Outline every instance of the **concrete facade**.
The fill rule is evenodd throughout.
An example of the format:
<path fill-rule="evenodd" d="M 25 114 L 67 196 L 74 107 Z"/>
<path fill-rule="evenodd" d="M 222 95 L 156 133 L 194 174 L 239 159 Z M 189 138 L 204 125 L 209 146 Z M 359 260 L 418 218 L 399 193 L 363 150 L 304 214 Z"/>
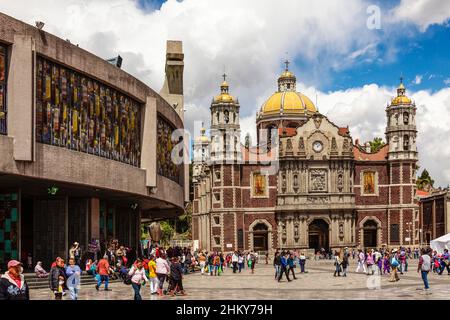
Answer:
<path fill-rule="evenodd" d="M 17 224 L 17 230 L 5 245 L 12 252 L 10 256 L 0 255 L 1 264 L 8 258 L 23 258 L 23 254 L 31 253 L 32 244 L 28 244 L 27 252 L 21 252 L 21 246 L 28 241 L 22 229 L 27 229 L 23 219 L 29 219 L 31 228 L 33 217 L 23 218 L 24 208 L 27 204 L 30 211 L 35 211 L 39 201 L 49 201 L 57 197 L 70 201 L 73 197 L 87 199 L 87 215 L 82 227 L 88 229 L 85 237 L 98 239 L 105 228 L 110 228 L 113 236 L 119 236 L 120 224 L 129 223 L 120 216 L 131 208 L 136 212 L 130 215 L 130 234 L 122 235 L 137 249 L 139 237 L 139 225 L 141 217 L 173 217 L 184 212 L 189 171 L 187 165 L 180 168 L 180 178 L 176 181 L 165 176 L 159 168 L 158 155 L 156 150 L 159 132 L 157 122 L 162 121 L 174 130 L 183 128 L 183 114 L 178 110 L 184 110 L 183 99 L 183 56 L 181 42 L 172 40 L 168 45 L 166 71 L 170 71 L 174 54 L 180 69 L 175 89 L 164 90 L 162 95 L 119 68 L 69 42 L 10 17 L 0 13 L 0 43 L 7 48 L 7 117 L 8 129 L 6 135 L 0 135 L 0 217 Z M 114 90 L 140 105 L 140 158 L 137 166 L 60 146 L 37 142 L 36 133 L 36 115 L 37 59 L 44 59 Z M 7 201 L 2 204 L 2 199 L 12 198 L 17 199 L 17 208 L 12 208 Z M 100 217 L 108 207 L 112 215 Z M 56 195 L 52 197 L 49 187 L 56 187 Z M 178 101 L 177 110 L 172 104 L 175 97 Z M 102 219 L 112 219 L 107 227 Z M 86 249 L 88 243 L 80 242 Z M 84 209 L 78 214 L 85 215 Z M 66 225 L 65 232 L 71 227 Z M 0 240 L 0 252 L 3 244 Z"/>

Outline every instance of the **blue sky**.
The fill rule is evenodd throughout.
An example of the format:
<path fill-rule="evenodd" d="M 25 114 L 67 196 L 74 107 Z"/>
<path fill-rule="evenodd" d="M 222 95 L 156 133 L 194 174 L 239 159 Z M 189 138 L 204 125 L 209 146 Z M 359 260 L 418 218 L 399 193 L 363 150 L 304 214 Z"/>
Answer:
<path fill-rule="evenodd" d="M 193 136 L 198 135 L 201 123 L 209 128 L 211 99 L 218 94 L 222 74 L 226 68 L 231 94 L 240 100 L 241 138 L 248 132 L 256 142 L 255 115 L 263 103 L 276 89 L 276 80 L 283 68 L 283 62 L 287 55 L 291 61 L 291 68 L 297 76 L 297 89 L 314 101 L 317 94 L 319 110 L 338 126 L 348 126 L 353 139 L 365 142 L 384 135 L 386 125 L 385 106 L 396 93 L 400 75 L 403 75 L 408 95 L 416 102 L 420 167 L 428 169 L 438 185 L 446 186 L 450 181 L 450 0 L 406 0 L 386 1 L 364 0 L 186 0 L 107 0 L 57 0 L 39 0 L 39 5 L 30 5 L 30 0 L 0 0 L 0 11 L 34 25 L 34 21 L 45 21 L 45 30 L 71 42 L 103 58 L 109 58 L 120 54 L 124 59 L 122 68 L 154 89 L 158 92 L 163 85 L 166 40 L 182 40 L 185 57 L 184 90 L 185 98 L 185 126 Z M 374 4 L 380 9 L 380 29 L 367 28 L 368 11 Z"/>

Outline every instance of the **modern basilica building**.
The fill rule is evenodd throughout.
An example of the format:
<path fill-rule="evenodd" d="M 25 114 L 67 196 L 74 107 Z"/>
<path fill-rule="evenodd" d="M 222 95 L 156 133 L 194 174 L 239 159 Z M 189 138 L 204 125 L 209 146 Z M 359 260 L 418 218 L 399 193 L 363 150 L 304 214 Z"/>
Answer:
<path fill-rule="evenodd" d="M 30 254 L 34 262 L 42 260 L 46 269 L 57 256 L 67 258 L 71 243 L 78 242 L 85 253 L 92 238 L 101 245 L 103 254 L 107 241 L 117 239 L 120 244 L 137 249 L 140 241 L 140 223 L 142 219 L 175 217 L 183 213 L 188 195 L 189 165 L 176 165 L 171 160 L 171 152 L 175 143 L 171 139 L 172 132 L 183 127 L 183 60 L 182 43 L 178 41 L 167 41 L 165 84 L 159 93 L 125 72 L 117 66 L 43 30 L 42 23 L 34 27 L 0 13 L 0 269 L 11 259 L 25 260 Z"/>
<path fill-rule="evenodd" d="M 230 93 L 228 84 L 225 80 L 221 86 L 221 93 L 213 99 L 211 106 L 211 137 L 206 136 L 206 129 L 202 130 L 194 145 L 194 189 L 192 233 L 200 249 L 225 251 L 238 250 L 253 250 L 261 252 L 272 252 L 276 249 L 300 249 L 310 252 L 321 249 L 330 250 L 345 248 L 390 247 L 417 243 L 418 238 L 413 231 L 419 224 L 419 208 L 415 200 L 415 178 L 418 155 L 416 144 L 416 106 L 406 95 L 402 81 L 397 90 L 397 96 L 386 106 L 386 145 L 372 153 L 369 144 L 359 145 L 358 140 L 354 141 L 347 127 L 340 127 L 319 112 L 313 102 L 306 96 L 296 90 L 296 77 L 287 67 L 279 77 L 277 91 L 266 100 L 257 114 L 256 125 L 259 139 L 257 147 L 245 146 L 240 142 L 239 103 Z M 271 132 L 278 133 L 277 139 L 270 141 Z"/>

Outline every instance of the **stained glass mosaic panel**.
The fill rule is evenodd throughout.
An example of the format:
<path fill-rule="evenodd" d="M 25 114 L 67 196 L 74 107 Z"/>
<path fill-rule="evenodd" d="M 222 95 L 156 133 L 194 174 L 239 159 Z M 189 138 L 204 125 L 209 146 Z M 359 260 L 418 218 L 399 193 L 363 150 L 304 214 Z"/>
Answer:
<path fill-rule="evenodd" d="M 39 56 L 37 62 L 37 87 L 36 134 L 38 142 L 54 145 L 92 154 L 137 166 L 139 166 L 141 149 L 141 105 L 136 101 L 112 88 L 82 74 L 54 63 Z"/>
<path fill-rule="evenodd" d="M 9 260 L 14 259 L 18 259 L 18 200 L 17 202 L 18 197 L 16 193 L 2 193 L 0 196 L 0 265 L 6 264 Z"/>
<path fill-rule="evenodd" d="M 172 160 L 171 156 L 174 146 L 180 141 L 173 141 L 172 136 L 175 129 L 164 119 L 162 117 L 158 117 L 157 126 L 158 143 L 157 146 L 157 169 L 159 174 L 176 182 L 181 184 L 180 177 L 180 165 L 175 164 Z"/>

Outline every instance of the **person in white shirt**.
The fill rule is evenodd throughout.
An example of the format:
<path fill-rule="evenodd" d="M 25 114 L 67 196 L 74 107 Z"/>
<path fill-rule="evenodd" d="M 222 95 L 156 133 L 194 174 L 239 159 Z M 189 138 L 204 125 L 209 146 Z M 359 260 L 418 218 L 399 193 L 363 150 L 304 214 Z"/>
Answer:
<path fill-rule="evenodd" d="M 141 284 L 144 283 L 149 282 L 149 281 L 146 275 L 145 268 L 143 267 L 143 263 L 141 259 L 137 259 L 136 261 L 131 268 L 128 274 L 131 278 L 131 284 L 134 291 L 134 300 L 142 300 L 142 298 L 140 294 Z"/>
<path fill-rule="evenodd" d="M 231 263 L 232 261 L 233 269 L 233 273 L 236 273 L 238 266 L 239 257 L 237 252 L 234 252 L 232 256 Z"/>
<path fill-rule="evenodd" d="M 360 269 L 361 268 L 362 268 L 364 273 L 367 273 L 365 265 L 365 256 L 364 252 L 360 249 L 359 248 L 358 261 L 358 265 L 355 272 L 358 273 Z"/>

